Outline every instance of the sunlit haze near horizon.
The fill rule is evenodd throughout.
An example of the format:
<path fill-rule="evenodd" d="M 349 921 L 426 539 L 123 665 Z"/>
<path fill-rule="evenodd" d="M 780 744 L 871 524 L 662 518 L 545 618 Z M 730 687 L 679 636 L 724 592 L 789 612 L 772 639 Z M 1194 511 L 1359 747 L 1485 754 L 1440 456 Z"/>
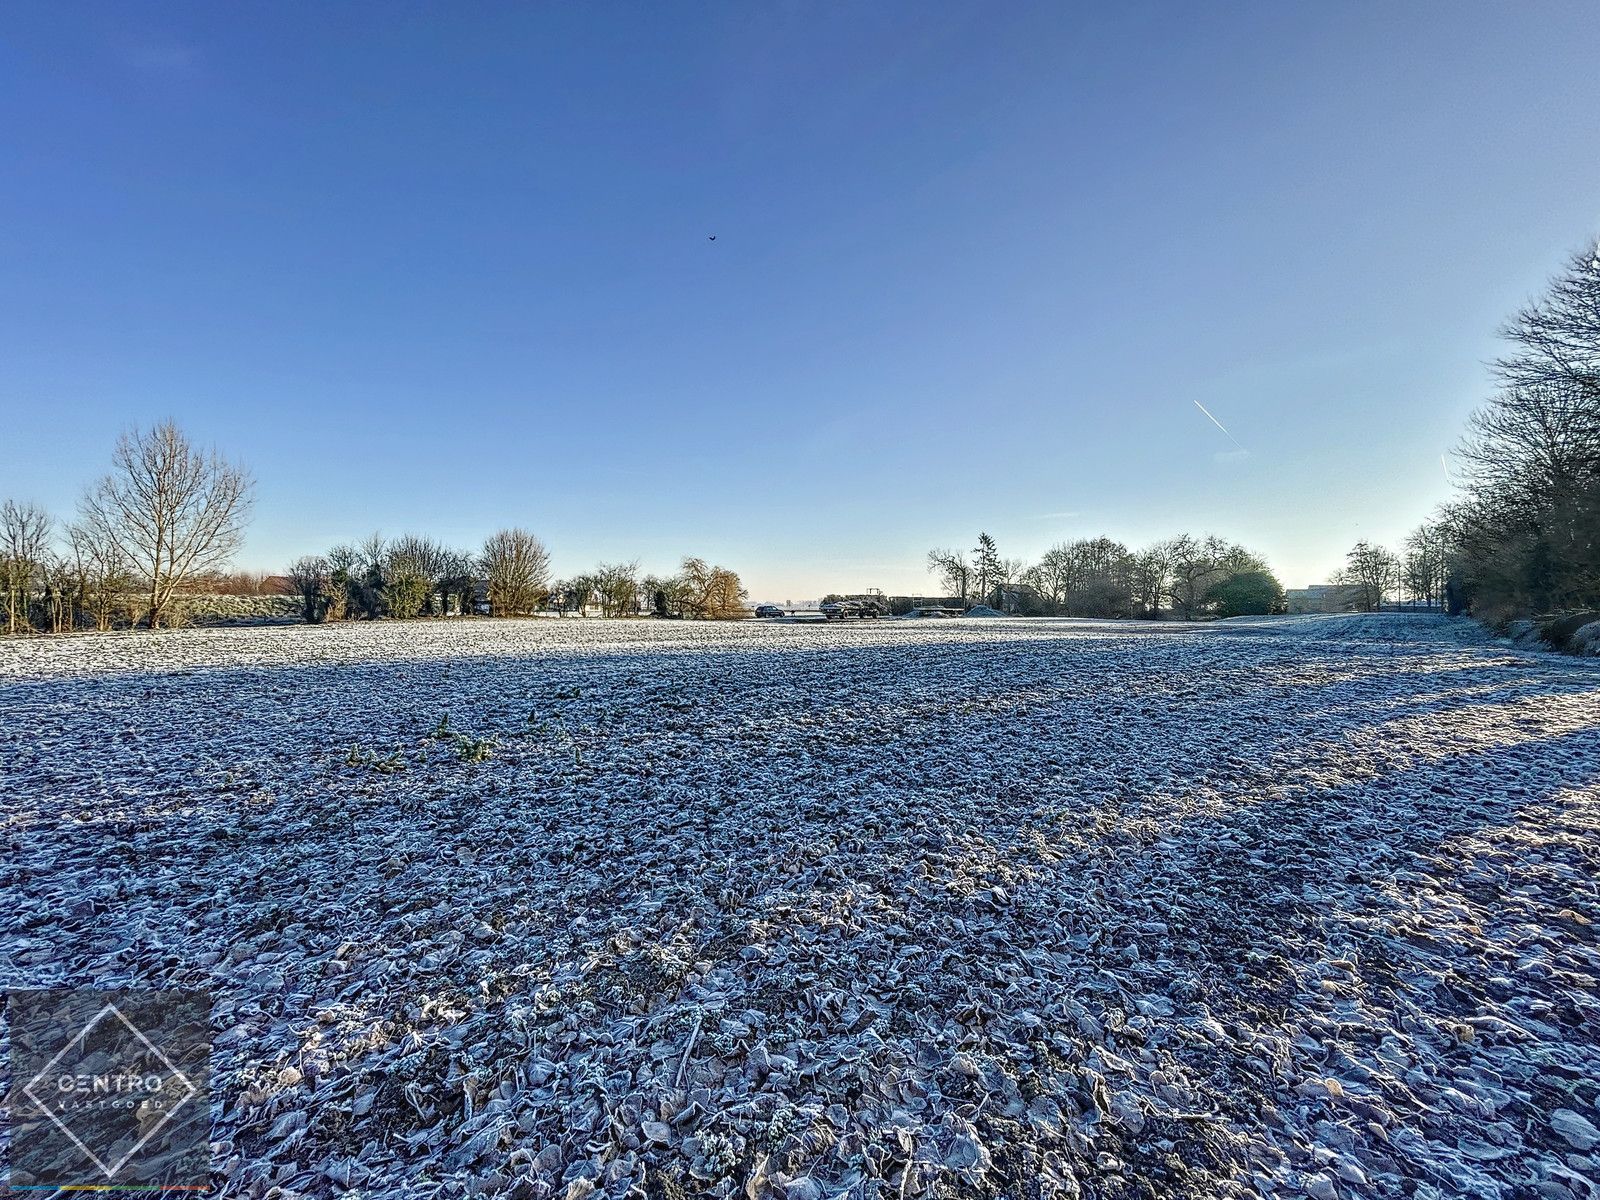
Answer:
<path fill-rule="evenodd" d="M 1217 533 L 1263 554 L 1289 588 L 1326 579 L 1358 538 L 1393 544 L 1451 493 L 1445 463 L 1471 410 L 1490 394 L 1497 327 L 1600 227 L 1600 8 L 1585 4 L 934 5 L 9 5 L 0 23 L 0 493 L 69 516 L 123 428 L 167 418 L 252 468 L 259 489 L 240 566 L 269 570 L 379 529 L 474 545 L 499 526 L 524 525 L 548 542 L 558 575 L 625 558 L 662 572 L 692 553 L 739 570 L 753 600 L 801 600 L 836 591 L 934 592 L 925 552 L 994 535 L 1004 556 L 1033 559 L 1054 542 L 1106 533 L 1134 547 L 1178 532 Z"/>

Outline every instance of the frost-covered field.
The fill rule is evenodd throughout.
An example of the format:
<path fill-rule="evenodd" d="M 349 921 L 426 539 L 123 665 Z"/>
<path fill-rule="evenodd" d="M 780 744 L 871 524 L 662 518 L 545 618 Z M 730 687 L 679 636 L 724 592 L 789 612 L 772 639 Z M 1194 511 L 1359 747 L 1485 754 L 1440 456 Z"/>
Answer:
<path fill-rule="evenodd" d="M 0 643 L 0 803 L 7 829 L 0 979 L 6 986 L 208 986 L 216 992 L 216 1165 L 224 1193 L 255 1196 L 1008 1196 L 1592 1197 L 1599 1194 L 1600 665 L 1513 650 L 1436 617 L 1237 621 L 1198 629 L 1003 619 L 829 627 L 613 622 L 456 622 L 194 631 Z"/>

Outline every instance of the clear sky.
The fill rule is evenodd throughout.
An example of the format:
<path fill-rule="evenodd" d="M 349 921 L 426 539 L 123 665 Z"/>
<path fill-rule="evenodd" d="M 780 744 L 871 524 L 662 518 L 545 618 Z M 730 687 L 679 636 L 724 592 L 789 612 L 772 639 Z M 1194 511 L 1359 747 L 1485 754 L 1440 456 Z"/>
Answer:
<path fill-rule="evenodd" d="M 946 4 L 73 4 L 53 0 L 0 11 L 0 492 L 69 513 L 124 425 L 167 417 L 253 467 L 259 499 L 242 565 L 267 568 L 378 528 L 473 543 L 500 524 L 524 524 L 546 538 L 561 573 L 634 556 L 658 571 L 693 552 L 735 567 L 757 600 L 929 588 L 924 552 L 992 532 L 1006 555 L 1033 557 L 1054 541 L 1104 532 L 1133 544 L 1184 530 L 1221 533 L 1263 552 L 1290 587 L 1325 577 L 1356 538 L 1395 541 L 1449 492 L 1440 458 L 1485 390 L 1495 328 L 1576 247 L 1600 231 L 1600 7 L 1592 3 Z M 1229 428 L 1244 454 L 1202 415 L 1197 401 Z"/>

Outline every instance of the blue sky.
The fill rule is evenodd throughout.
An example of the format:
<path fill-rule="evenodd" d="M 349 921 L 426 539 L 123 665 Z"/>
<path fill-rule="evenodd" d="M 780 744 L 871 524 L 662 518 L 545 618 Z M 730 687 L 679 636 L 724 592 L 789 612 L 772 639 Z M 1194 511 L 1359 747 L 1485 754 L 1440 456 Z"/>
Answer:
<path fill-rule="evenodd" d="M 623 557 L 663 570 L 691 552 L 735 566 L 757 599 L 800 599 L 831 590 L 923 590 L 925 550 L 994 533 L 1006 555 L 1033 557 L 1054 541 L 1105 532 L 1134 544 L 1183 530 L 1223 533 L 1264 553 L 1291 587 L 1325 577 L 1356 538 L 1395 541 L 1449 492 L 1440 458 L 1485 390 L 1496 325 L 1575 247 L 1600 232 L 1600 9 L 1591 4 L 978 5 L 974 4 L 96 5 L 9 4 L 0 34 L 0 492 L 69 513 L 124 425 L 169 417 L 253 467 L 260 488 L 243 565 L 269 567 L 373 530 L 426 532 L 468 545 L 502 524 L 525 524 L 546 538 L 562 573 Z M 1246 456 L 1198 411 L 1197 400 L 1232 430 Z"/>

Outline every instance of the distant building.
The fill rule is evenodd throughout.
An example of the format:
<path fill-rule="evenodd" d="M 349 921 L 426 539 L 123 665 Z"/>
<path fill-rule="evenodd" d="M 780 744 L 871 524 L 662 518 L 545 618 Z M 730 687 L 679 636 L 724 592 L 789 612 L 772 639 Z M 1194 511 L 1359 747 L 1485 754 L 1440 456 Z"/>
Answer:
<path fill-rule="evenodd" d="M 1347 611 L 1350 607 L 1352 589 L 1346 585 L 1319 583 L 1300 589 L 1286 590 L 1287 611 L 1292 614 L 1317 613 Z"/>
<path fill-rule="evenodd" d="M 1028 584 L 1016 583 L 999 588 L 999 610 L 1009 615 L 1039 613 L 1045 611 L 1043 598 L 1036 588 Z"/>

